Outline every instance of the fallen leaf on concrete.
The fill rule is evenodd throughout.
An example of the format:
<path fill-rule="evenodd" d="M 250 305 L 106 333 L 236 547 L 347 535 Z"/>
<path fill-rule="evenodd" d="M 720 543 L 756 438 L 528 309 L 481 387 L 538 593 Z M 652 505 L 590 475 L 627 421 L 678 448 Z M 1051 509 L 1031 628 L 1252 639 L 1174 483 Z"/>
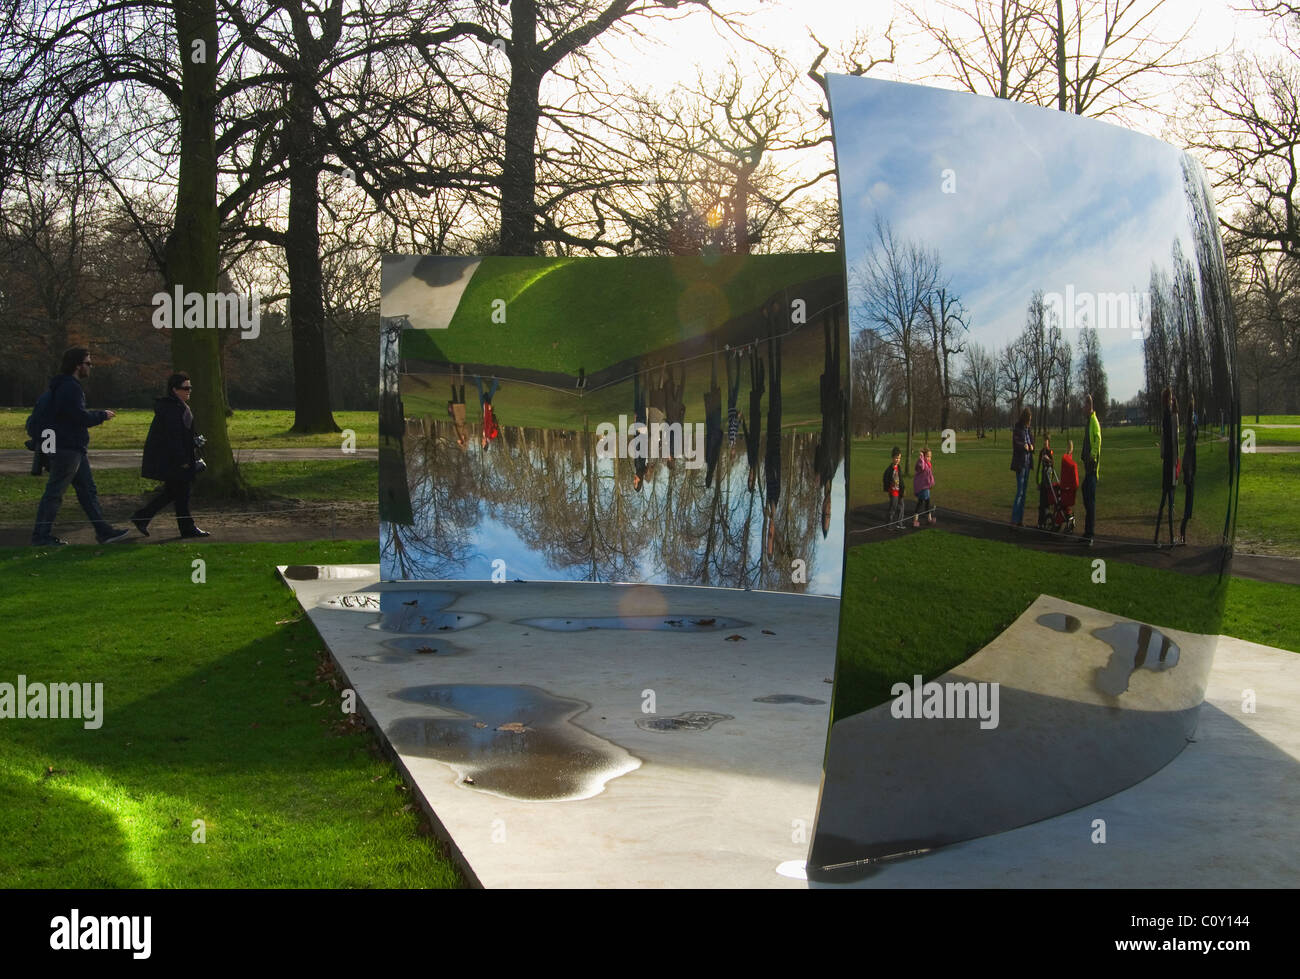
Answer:
<path fill-rule="evenodd" d="M 777 634 L 774 631 L 766 629 L 761 630 L 762 634 L 769 635 L 773 635 Z"/>
<path fill-rule="evenodd" d="M 474 727 L 478 729 L 482 729 L 487 727 L 486 723 L 477 721 L 474 723 Z"/>
<path fill-rule="evenodd" d="M 436 648 L 429 646 L 423 646 L 414 650 L 418 653 L 423 654 L 432 654 L 436 653 Z"/>
<path fill-rule="evenodd" d="M 739 634 L 735 634 L 725 637 L 727 641 L 744 641 L 746 637 Z"/>
<path fill-rule="evenodd" d="M 415 606 L 418 604 L 418 600 L 412 600 L 410 601 L 404 602 L 401 604 L 408 606 Z"/>
<path fill-rule="evenodd" d="M 706 618 L 704 619 L 699 619 L 695 620 L 695 624 L 701 626 L 710 626 L 716 623 L 716 618 Z"/>
<path fill-rule="evenodd" d="M 513 733 L 523 733 L 528 730 L 521 722 L 509 722 L 496 728 L 499 731 L 505 731 Z"/>

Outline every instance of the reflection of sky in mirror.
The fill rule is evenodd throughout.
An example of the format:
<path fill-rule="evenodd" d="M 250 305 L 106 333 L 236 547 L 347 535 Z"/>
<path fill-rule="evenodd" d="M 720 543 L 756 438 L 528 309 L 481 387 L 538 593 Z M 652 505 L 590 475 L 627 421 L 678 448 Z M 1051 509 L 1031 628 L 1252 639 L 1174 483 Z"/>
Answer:
<path fill-rule="evenodd" d="M 892 223 L 896 234 L 936 250 L 957 294 L 972 312 L 971 335 L 986 347 L 1001 347 L 1023 330 L 1029 297 L 1035 289 L 1064 294 L 1068 283 L 1078 292 L 1146 292 L 1153 262 L 1168 270 L 1174 237 L 1181 239 L 1184 255 L 1193 254 L 1181 168 L 1181 152 L 1159 141 L 1107 123 L 1002 100 L 911 85 L 831 75 L 830 86 L 848 263 L 853 270 L 870 246 L 876 212 Z M 1135 395 L 1143 383 L 1142 342 L 1126 329 L 1098 330 L 1112 398 L 1123 401 Z M 946 169 L 955 171 L 955 193 L 941 192 Z M 1066 330 L 1066 338 L 1077 348 L 1078 330 Z"/>
<path fill-rule="evenodd" d="M 544 464 L 538 446 L 507 446 L 483 455 L 473 445 L 466 455 L 443 437 L 408 436 L 406 457 L 417 526 L 408 530 L 386 524 L 380 537 L 402 533 L 407 557 L 421 578 L 434 568 L 438 577 L 473 580 L 492 579 L 498 559 L 507 580 L 614 580 L 664 584 L 697 584 L 839 595 L 844 541 L 845 483 L 842 470 L 832 480 L 830 529 L 823 539 L 820 522 L 823 495 L 804 464 L 813 444 L 813 433 L 789 433 L 783 436 L 783 468 L 774 557 L 763 557 L 763 480 L 749 493 L 743 440 L 735 456 L 724 454 L 718 465 L 719 491 L 703 488 L 705 470 L 655 465 L 640 494 L 630 489 L 631 461 L 582 456 L 579 440 L 565 440 L 570 454 L 552 447 L 545 461 L 551 471 L 545 478 L 536 467 Z M 589 517 L 585 460 L 594 462 L 596 499 Z M 792 563 L 797 557 L 805 562 L 806 584 L 792 582 Z M 456 484 L 468 505 L 452 507 L 446 494 Z M 402 576 L 385 555 L 385 579 Z M 469 474 L 469 482 L 457 482 L 456 474 Z M 562 471 L 563 488 L 553 479 Z"/>

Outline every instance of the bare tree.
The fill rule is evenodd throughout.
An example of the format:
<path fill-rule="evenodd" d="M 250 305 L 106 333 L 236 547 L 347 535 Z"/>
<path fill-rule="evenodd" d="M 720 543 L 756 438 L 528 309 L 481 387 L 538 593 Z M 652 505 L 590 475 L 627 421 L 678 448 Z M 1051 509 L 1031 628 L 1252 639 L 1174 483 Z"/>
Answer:
<path fill-rule="evenodd" d="M 996 397 L 997 381 L 997 361 L 989 351 L 977 343 L 973 343 L 966 347 L 962 370 L 957 387 L 958 396 L 972 416 L 978 438 L 985 437 L 986 420 L 990 418 Z"/>
<path fill-rule="evenodd" d="M 926 303 L 937 285 L 937 269 L 933 257 L 918 243 L 897 238 L 890 224 L 877 216 L 874 228 L 874 245 L 855 272 L 854 278 L 863 321 L 872 324 L 880 336 L 890 345 L 893 355 L 901 363 L 907 416 L 906 459 L 910 459 L 914 420 L 914 348 L 917 332 L 926 322 Z"/>
<path fill-rule="evenodd" d="M 969 314 L 952 290 L 950 283 L 945 281 L 927 297 L 924 306 L 928 325 L 936 377 L 938 381 L 941 402 L 940 429 L 948 429 L 953 387 L 950 366 L 950 357 L 963 351 L 962 334 L 969 329 Z"/>
<path fill-rule="evenodd" d="M 1151 24 L 1166 0 L 975 0 L 969 3 L 942 5 L 947 14 L 936 20 L 908 7 L 911 17 L 934 42 L 947 67 L 941 76 L 972 92 L 1056 108 L 1074 114 L 1100 117 L 1113 114 L 1122 117 L 1131 109 L 1150 110 L 1153 106 L 1152 79 L 1180 73 L 1190 65 L 1177 55 L 1191 28 L 1169 42 L 1158 38 Z"/>

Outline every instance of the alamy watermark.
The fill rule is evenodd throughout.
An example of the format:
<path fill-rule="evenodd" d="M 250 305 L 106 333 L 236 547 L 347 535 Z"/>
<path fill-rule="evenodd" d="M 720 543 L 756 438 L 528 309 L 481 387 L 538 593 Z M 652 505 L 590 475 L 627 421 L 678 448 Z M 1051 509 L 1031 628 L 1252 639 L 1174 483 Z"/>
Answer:
<path fill-rule="evenodd" d="M 653 459 L 683 458 L 687 469 L 698 469 L 704 466 L 705 423 L 673 423 L 653 422 L 648 425 L 636 420 L 629 425 L 627 416 L 620 414 L 617 426 L 611 422 L 602 422 L 596 426 L 598 441 L 595 452 L 598 459 L 628 458 Z"/>
<path fill-rule="evenodd" d="M 84 728 L 93 730 L 101 728 L 103 717 L 103 683 L 58 683 L 28 682 L 25 675 L 19 674 L 16 684 L 0 683 L 0 719 L 82 719 Z"/>
<path fill-rule="evenodd" d="M 237 293 L 214 292 L 210 293 L 184 292 L 181 286 L 175 286 L 173 293 L 159 292 L 154 294 L 151 301 L 155 308 L 152 319 L 154 329 L 237 329 L 245 340 L 256 339 L 260 334 L 260 302 L 256 295 L 244 296 Z"/>
<path fill-rule="evenodd" d="M 951 681 L 941 684 L 934 681 L 922 684 L 922 675 L 914 675 L 912 686 L 902 681 L 891 686 L 891 694 L 894 698 L 890 708 L 892 716 L 900 719 L 979 718 L 981 729 L 997 728 L 999 723 L 999 694 L 1000 686 L 999 682 Z"/>
<path fill-rule="evenodd" d="M 1150 325 L 1147 313 L 1149 309 L 1149 292 L 1102 292 L 1076 291 L 1073 284 L 1067 284 L 1064 295 L 1058 292 L 1044 293 L 1043 300 L 1046 310 L 1055 315 L 1061 329 L 1100 329 L 1129 330 L 1133 339 L 1144 339 L 1150 334 Z"/>

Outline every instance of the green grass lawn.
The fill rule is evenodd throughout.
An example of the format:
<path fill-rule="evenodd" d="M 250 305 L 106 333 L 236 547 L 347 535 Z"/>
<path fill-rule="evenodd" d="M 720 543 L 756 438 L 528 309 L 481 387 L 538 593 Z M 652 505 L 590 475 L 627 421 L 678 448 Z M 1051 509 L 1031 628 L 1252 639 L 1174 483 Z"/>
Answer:
<path fill-rule="evenodd" d="M 888 700 L 891 685 L 919 673 L 929 680 L 958 665 L 1008 627 L 1042 593 L 1160 626 L 1207 634 L 1223 634 L 1300 652 L 1300 621 L 1294 613 L 1300 592 L 1295 586 L 1232 578 L 1223 590 L 1215 577 L 1186 576 L 1114 561 L 1109 563 L 1106 584 L 1093 584 L 1091 556 L 1066 556 L 934 530 L 850 548 L 842 607 L 835 717 L 847 716 Z"/>
<path fill-rule="evenodd" d="M 402 357 L 452 363 L 488 363 L 575 375 L 581 366 L 591 373 L 626 358 L 707 332 L 738 315 L 748 312 L 784 286 L 843 273 L 842 257 L 836 253 L 789 255 L 721 256 L 710 258 L 633 257 L 625 258 L 485 258 L 463 293 L 456 313 L 447 330 L 403 332 Z M 505 300 L 507 322 L 492 323 L 493 301 Z"/>
<path fill-rule="evenodd" d="M 339 433 L 304 435 L 289 432 L 295 414 L 289 410 L 240 410 L 226 420 L 229 437 L 233 449 L 262 449 L 314 447 L 339 448 L 342 443 Z M 91 449 L 142 449 L 154 412 L 150 409 L 123 409 L 113 419 L 91 429 Z M 333 416 L 340 429 L 353 429 L 357 448 L 375 448 L 378 444 L 377 413 L 372 411 L 336 411 Z M 29 408 L 0 408 L 0 449 L 22 449 L 27 438 L 24 427 Z M 203 419 L 199 419 L 198 429 L 204 431 Z M 110 406 L 93 404 L 97 409 Z"/>
<path fill-rule="evenodd" d="M 395 770 L 340 712 L 340 694 L 322 681 L 319 638 L 273 570 L 274 564 L 376 562 L 376 543 L 370 541 L 278 544 L 206 544 L 163 548 L 5 549 L 0 554 L 6 586 L 0 597 L 0 682 L 103 682 L 103 727 L 88 731 L 79 720 L 5 719 L 0 751 L 0 879 L 9 887 L 446 887 L 460 885 L 458 873 L 418 831 L 419 817 Z M 192 583 L 192 560 L 206 561 L 206 583 Z M 195 819 L 205 820 L 206 843 L 192 842 Z"/>
<path fill-rule="evenodd" d="M 356 501 L 375 502 L 378 498 L 378 462 L 374 459 L 357 459 L 344 456 L 337 460 L 307 460 L 245 464 L 239 468 L 253 489 L 267 495 L 310 501 Z M 93 473 L 97 489 L 109 521 L 121 522 L 126 519 L 125 509 L 136 509 L 160 484 L 141 478 L 137 469 L 114 469 L 100 468 Z M 46 479 L 24 475 L 0 475 L 0 523 L 21 523 L 34 519 L 37 504 L 44 490 Z M 60 515 L 65 520 L 85 520 L 70 488 L 65 495 Z M 205 505 L 201 497 L 194 504 L 195 513 L 201 516 Z"/>

